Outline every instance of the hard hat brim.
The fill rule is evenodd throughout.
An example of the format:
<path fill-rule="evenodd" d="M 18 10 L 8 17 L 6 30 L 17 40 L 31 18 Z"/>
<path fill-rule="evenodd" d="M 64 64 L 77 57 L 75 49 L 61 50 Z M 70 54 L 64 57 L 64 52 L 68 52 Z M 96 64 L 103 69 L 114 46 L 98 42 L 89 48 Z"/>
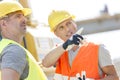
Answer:
<path fill-rule="evenodd" d="M 32 10 L 28 8 L 23 8 L 21 11 L 23 12 L 24 16 L 26 16 L 32 13 Z"/>
<path fill-rule="evenodd" d="M 0 14 L 0 18 L 4 17 L 4 16 L 13 12 L 20 11 L 22 11 L 25 16 L 29 15 L 30 13 L 31 15 L 31 11 L 32 12 L 30 8 L 24 8 L 21 4 L 16 1 L 1 1 L 0 4 L 0 11 L 1 9 Z"/>
<path fill-rule="evenodd" d="M 13 12 L 19 11 L 23 11 L 21 12 L 25 15 L 24 16 L 30 15 L 32 12 L 32 10 L 28 8 L 24 8 L 22 9 L 11 11 L 8 13 L 4 15 L 1 15 L 0 18 L 4 17 L 4 16 Z"/>

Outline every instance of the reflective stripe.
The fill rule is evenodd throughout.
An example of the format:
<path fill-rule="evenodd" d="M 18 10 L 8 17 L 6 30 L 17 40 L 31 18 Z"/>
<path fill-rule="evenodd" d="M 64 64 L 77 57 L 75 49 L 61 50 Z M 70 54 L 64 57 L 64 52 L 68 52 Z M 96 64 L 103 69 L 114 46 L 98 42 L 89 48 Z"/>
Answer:
<path fill-rule="evenodd" d="M 66 76 L 59 74 L 56 73 L 54 76 L 54 80 L 68 80 L 68 76 Z M 75 77 L 70 77 L 70 80 L 77 80 L 77 78 Z"/>
<path fill-rule="evenodd" d="M 68 76 L 66 76 L 59 74 L 55 74 L 54 76 L 54 80 L 68 80 Z M 70 80 L 78 80 L 77 77 L 70 77 Z M 96 79 L 90 78 L 86 78 L 86 80 L 94 80 Z"/>

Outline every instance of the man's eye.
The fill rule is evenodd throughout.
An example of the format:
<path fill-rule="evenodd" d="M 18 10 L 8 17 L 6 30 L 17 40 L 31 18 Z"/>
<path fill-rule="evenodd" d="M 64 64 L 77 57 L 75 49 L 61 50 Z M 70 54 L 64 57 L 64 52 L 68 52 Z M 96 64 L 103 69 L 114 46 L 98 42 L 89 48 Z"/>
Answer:
<path fill-rule="evenodd" d="M 20 18 L 24 15 L 21 14 L 18 14 L 17 17 Z"/>
<path fill-rule="evenodd" d="M 71 25 L 72 23 L 73 22 L 68 22 L 67 25 Z"/>
<path fill-rule="evenodd" d="M 63 26 L 62 25 L 59 29 L 59 30 L 63 30 Z"/>
<path fill-rule="evenodd" d="M 18 18 L 22 17 L 20 16 L 22 15 L 17 15 Z"/>

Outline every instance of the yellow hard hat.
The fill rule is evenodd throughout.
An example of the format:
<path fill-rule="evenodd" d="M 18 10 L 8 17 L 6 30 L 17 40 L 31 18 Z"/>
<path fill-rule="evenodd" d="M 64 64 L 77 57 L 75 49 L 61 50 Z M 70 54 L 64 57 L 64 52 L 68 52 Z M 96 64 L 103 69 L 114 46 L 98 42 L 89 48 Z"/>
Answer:
<path fill-rule="evenodd" d="M 57 25 L 66 20 L 70 18 L 74 19 L 72 18 L 76 17 L 70 14 L 66 11 L 62 10 L 58 11 L 52 11 L 48 17 L 48 23 L 52 32 L 53 31 L 56 29 Z"/>
<path fill-rule="evenodd" d="M 31 9 L 27 8 L 23 8 L 23 7 L 19 2 L 15 1 L 0 1 L 0 18 L 3 17 L 8 14 L 13 12 L 21 10 L 25 16 L 31 14 L 32 10 L 31 12 Z"/>

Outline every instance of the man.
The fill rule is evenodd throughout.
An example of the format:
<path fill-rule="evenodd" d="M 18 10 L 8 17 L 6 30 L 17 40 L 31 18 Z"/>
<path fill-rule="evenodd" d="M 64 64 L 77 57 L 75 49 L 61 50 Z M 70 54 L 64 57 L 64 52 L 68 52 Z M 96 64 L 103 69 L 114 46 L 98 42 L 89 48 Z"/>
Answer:
<path fill-rule="evenodd" d="M 29 52 L 28 50 L 27 50 L 23 47 L 20 44 L 23 39 L 24 36 L 26 32 L 26 24 L 27 20 L 25 16 L 26 16 L 31 13 L 31 9 L 27 8 L 23 8 L 20 3 L 19 3 L 15 1 L 1 1 L 0 4 L 0 27 L 2 39 L 0 42 L 0 62 L 1 78 L 0 80 L 47 80 L 46 76 L 45 75 L 42 70 L 33 57 Z"/>
<path fill-rule="evenodd" d="M 105 47 L 103 44 L 95 44 L 91 42 L 87 42 L 81 35 L 77 34 L 76 35 L 77 27 L 77 26 L 73 19 L 74 19 L 74 16 L 70 14 L 66 11 L 54 11 L 49 15 L 48 20 L 48 22 L 51 30 L 55 35 L 64 41 L 64 43 L 56 48 L 55 48 L 48 53 L 43 60 L 42 63 L 45 67 L 49 67 L 55 65 L 56 63 L 56 69 L 54 79 L 57 80 L 75 80 L 77 74 L 80 74 L 81 78 L 83 77 L 81 73 L 84 72 L 84 75 L 86 72 L 86 78 L 90 80 L 119 80 L 113 64 L 112 63 L 111 58 L 109 52 Z M 70 49 L 67 48 L 70 47 L 71 44 L 72 46 L 74 43 L 74 46 Z M 83 78 L 82 80 L 84 80 Z"/>

